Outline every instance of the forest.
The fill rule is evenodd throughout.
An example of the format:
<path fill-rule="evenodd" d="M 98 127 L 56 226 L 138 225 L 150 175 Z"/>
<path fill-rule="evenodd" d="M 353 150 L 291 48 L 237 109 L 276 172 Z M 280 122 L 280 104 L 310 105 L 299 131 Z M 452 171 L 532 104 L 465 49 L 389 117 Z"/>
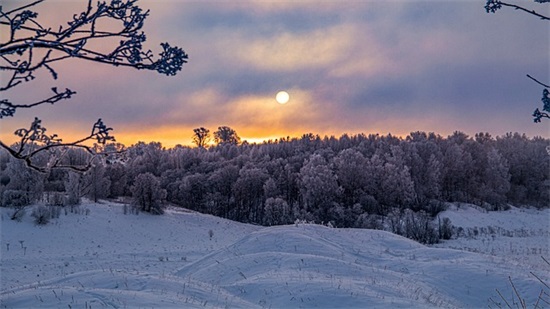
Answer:
<path fill-rule="evenodd" d="M 550 207 L 550 171 L 549 139 L 512 133 L 494 137 L 487 133 L 479 133 L 472 137 L 462 132 L 455 132 L 446 138 L 434 133 L 414 132 L 403 138 L 390 135 L 343 135 L 339 137 L 305 134 L 298 138 L 283 138 L 258 144 L 241 143 L 234 130 L 228 136 L 215 135 L 217 144 L 205 145 L 202 140 L 198 147 L 178 146 L 167 148 L 156 142 L 146 143 L 140 142 L 129 147 L 115 143 L 107 144 L 97 151 L 107 154 L 91 158 L 89 153 L 81 149 L 55 149 L 38 159 L 45 164 L 60 156 L 66 165 L 82 165 L 91 159 L 91 167 L 85 173 L 62 169 L 52 169 L 45 173 L 28 168 L 22 160 L 13 159 L 6 151 L 0 153 L 0 193 L 2 206 L 20 209 L 37 202 L 52 206 L 78 205 L 84 196 L 93 201 L 116 199 L 129 203 L 129 211 L 161 214 L 167 204 L 242 222 L 268 226 L 293 223 L 297 220 L 342 227 L 389 229 L 393 232 L 427 243 L 451 236 L 441 232 L 441 227 L 432 227 L 429 223 L 444 209 L 447 202 L 461 202 L 479 205 L 489 211 L 505 209 L 510 205 L 520 206 Z M 417 236 L 418 230 L 429 226 L 429 232 Z"/>

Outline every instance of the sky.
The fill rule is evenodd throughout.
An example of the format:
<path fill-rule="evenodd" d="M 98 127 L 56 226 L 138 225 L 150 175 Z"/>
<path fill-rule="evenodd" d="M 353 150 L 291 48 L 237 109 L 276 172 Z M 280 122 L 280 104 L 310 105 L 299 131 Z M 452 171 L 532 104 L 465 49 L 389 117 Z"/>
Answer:
<path fill-rule="evenodd" d="M 161 41 L 182 47 L 189 56 L 189 61 L 176 76 L 168 77 L 154 72 L 115 67 L 71 59 L 53 65 L 60 77 L 54 81 L 47 72 L 41 72 L 36 79 L 3 95 L 14 101 L 27 103 L 50 94 L 50 87 L 69 88 L 78 92 L 72 99 L 17 112 L 16 117 L 0 119 L 0 140 L 14 142 L 12 132 L 19 127 L 28 127 L 35 117 L 40 117 L 50 133 L 57 133 L 67 142 L 87 135 L 98 118 L 114 129 L 113 134 L 119 142 L 130 145 L 140 141 L 157 141 L 168 147 L 191 144 L 193 128 L 206 127 L 213 133 L 219 126 L 230 126 L 244 140 L 255 142 L 283 137 L 298 137 L 305 133 L 340 136 L 344 134 L 389 134 L 403 136 L 415 131 L 434 132 L 445 137 L 458 130 L 472 136 L 480 131 L 496 136 L 514 132 L 550 138 L 550 122 L 533 123 L 531 113 L 541 105 L 542 87 L 527 78 L 526 73 L 549 82 L 549 24 L 529 14 L 505 8 L 494 14 L 487 14 L 484 9 L 485 0 L 397 1 L 147 1 L 141 0 L 138 5 L 151 11 L 143 29 L 147 35 L 146 47 L 158 54 Z M 34 7 L 41 21 L 55 28 L 66 23 L 72 15 L 85 9 L 87 1 L 65 1 L 49 0 Z M 291 97 L 287 104 L 278 104 L 274 97 L 281 90 L 287 91 Z M 548 13 L 548 6 L 525 2 L 542 13 Z M 2 6 L 9 8 L 26 1 L 4 0 Z M 3 82 L 7 76 L 2 70 L 0 77 Z"/>

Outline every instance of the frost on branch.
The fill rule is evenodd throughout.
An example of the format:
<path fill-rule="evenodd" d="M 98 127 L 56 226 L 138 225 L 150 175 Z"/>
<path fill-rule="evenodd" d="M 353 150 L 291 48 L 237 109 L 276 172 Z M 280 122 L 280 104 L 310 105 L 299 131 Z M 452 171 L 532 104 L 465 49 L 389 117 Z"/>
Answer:
<path fill-rule="evenodd" d="M 64 142 L 55 134 L 50 135 L 46 134 L 47 129 L 41 125 L 41 119 L 35 118 L 29 128 L 22 128 L 15 131 L 14 134 L 19 137 L 19 141 L 11 147 L 0 141 L 0 146 L 7 150 L 12 157 L 25 161 L 28 167 L 38 171 L 43 172 L 53 168 L 66 168 L 78 171 L 86 171 L 91 167 L 91 163 L 94 156 L 100 154 L 105 154 L 100 151 L 96 151 L 97 147 L 92 148 L 83 143 L 92 141 L 104 146 L 108 141 L 115 141 L 114 137 L 108 134 L 113 129 L 106 126 L 100 118 L 93 126 L 90 135 L 79 140 L 71 142 Z M 87 161 L 76 164 L 72 164 L 66 163 L 65 156 L 70 154 L 70 149 L 80 149 L 85 151 L 89 157 Z M 47 162 L 41 162 L 40 158 L 42 152 L 49 152 L 51 159 Z"/>
<path fill-rule="evenodd" d="M 550 118 L 550 115 L 546 112 L 550 112 L 550 101 L 549 92 L 546 88 L 543 91 L 543 96 L 541 100 L 543 103 L 543 112 L 541 112 L 538 108 L 534 111 L 533 115 L 535 123 L 540 122 L 541 122 L 541 118 Z"/>
<path fill-rule="evenodd" d="M 146 36 L 142 29 L 149 12 L 136 5 L 137 0 L 115 0 L 94 3 L 89 0 L 83 11 L 73 15 L 72 19 L 56 28 L 45 27 L 38 19 L 39 14 L 33 10 L 45 0 L 38 0 L 27 4 L 23 3 L 8 11 L 0 5 L 0 69 L 3 75 L 0 81 L 0 118 L 13 117 L 18 109 L 29 108 L 44 104 L 54 104 L 61 100 L 70 99 L 76 92 L 69 89 L 62 91 L 52 87 L 53 93 L 29 103 L 15 102 L 9 100 L 4 92 L 36 79 L 38 70 L 46 70 L 54 80 L 59 76 L 53 66 L 56 62 L 71 58 L 119 67 L 128 67 L 140 70 L 150 70 L 169 76 L 176 75 L 187 61 L 188 56 L 181 48 L 165 43 L 161 44 L 162 51 L 156 57 L 151 50 L 145 49 Z M 89 167 L 89 163 L 83 166 L 73 166 L 62 163 L 64 154 L 68 148 L 78 148 L 93 156 L 98 154 L 83 142 L 94 141 L 101 145 L 114 139 L 109 133 L 112 129 L 105 126 L 101 120 L 95 123 L 89 136 L 70 143 L 63 143 L 56 134 L 48 135 L 40 120 L 36 117 L 30 127 L 17 130 L 15 134 L 19 140 L 18 144 L 10 146 L 0 140 L 0 146 L 14 157 L 25 161 L 29 167 L 42 171 L 57 167 L 65 167 L 84 172 Z M 43 151 L 53 152 L 58 150 L 60 157 L 46 164 L 36 164 L 36 157 Z"/>

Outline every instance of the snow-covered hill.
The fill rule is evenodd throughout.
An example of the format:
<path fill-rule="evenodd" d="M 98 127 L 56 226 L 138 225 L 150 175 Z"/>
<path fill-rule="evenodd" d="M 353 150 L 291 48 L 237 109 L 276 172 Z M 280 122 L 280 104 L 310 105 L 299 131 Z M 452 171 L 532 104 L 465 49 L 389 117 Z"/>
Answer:
<path fill-rule="evenodd" d="M 473 250 L 477 244 L 486 245 L 477 238 L 459 238 L 437 246 L 466 249 L 431 248 L 383 231 L 351 229 L 334 229 L 316 225 L 303 224 L 265 228 L 243 224 L 201 214 L 170 210 L 164 216 L 124 215 L 122 206 L 117 204 L 84 204 L 81 214 L 67 213 L 45 226 L 35 226 L 27 215 L 22 222 L 9 221 L 9 210 L 2 208 L 1 235 L 1 308 L 208 308 L 366 308 L 425 307 L 486 307 L 490 297 L 498 301 L 497 288 L 509 299 L 513 298 L 508 276 L 512 277 L 517 290 L 531 302 L 538 296 L 541 284 L 528 272 L 533 271 L 546 280 L 550 277 L 550 268 L 529 258 L 530 263 L 522 264 L 516 259 L 522 254 L 535 256 L 548 250 L 548 211 L 533 211 L 532 215 L 542 219 L 530 220 L 525 228 L 534 232 L 522 238 L 494 235 L 493 246 L 498 243 L 514 247 L 528 240 L 536 243 L 537 253 L 527 250 L 508 260 L 505 250 L 488 252 L 484 249 Z M 477 226 L 467 219 L 467 208 L 448 210 L 443 214 L 466 228 L 492 226 L 501 219 L 509 230 L 514 230 L 510 225 L 523 219 L 505 220 L 510 212 L 492 213 L 485 220 L 479 213 Z M 497 239 L 509 237 L 502 243 Z"/>

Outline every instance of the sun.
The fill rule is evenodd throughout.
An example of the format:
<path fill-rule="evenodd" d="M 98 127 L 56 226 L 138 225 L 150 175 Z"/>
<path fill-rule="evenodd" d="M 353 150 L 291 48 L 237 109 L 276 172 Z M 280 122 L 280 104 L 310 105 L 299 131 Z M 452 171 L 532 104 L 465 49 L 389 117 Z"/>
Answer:
<path fill-rule="evenodd" d="M 279 91 L 276 95 L 276 101 L 280 104 L 286 104 L 289 100 L 290 98 L 289 94 L 285 91 Z"/>

